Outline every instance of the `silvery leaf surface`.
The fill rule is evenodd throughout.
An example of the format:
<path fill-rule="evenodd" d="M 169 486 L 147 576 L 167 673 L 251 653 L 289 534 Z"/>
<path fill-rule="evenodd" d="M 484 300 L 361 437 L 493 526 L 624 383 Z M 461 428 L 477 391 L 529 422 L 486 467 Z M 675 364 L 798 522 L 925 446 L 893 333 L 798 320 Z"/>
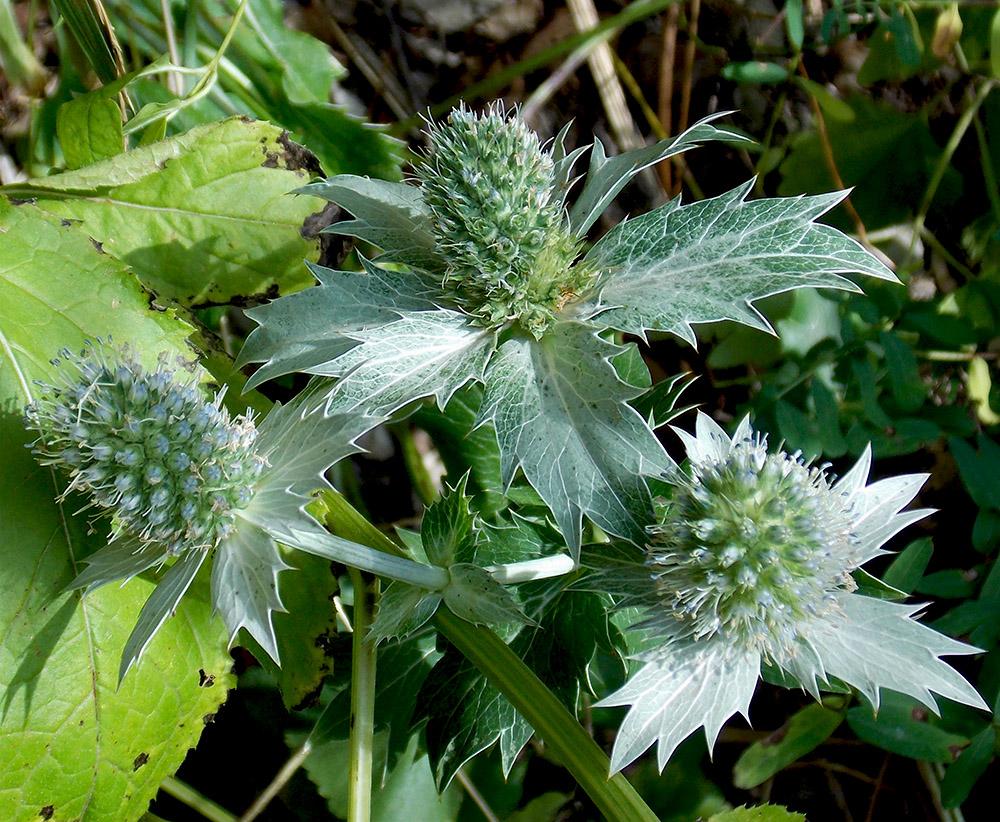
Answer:
<path fill-rule="evenodd" d="M 508 487 L 520 465 L 527 479 L 551 509 L 576 561 L 579 557 L 583 513 L 608 532 L 637 541 L 643 539 L 652 501 L 642 475 L 659 474 L 669 463 L 669 459 L 641 416 L 626 404 L 639 392 L 621 381 L 608 359 L 623 349 L 598 337 L 595 329 L 574 321 L 557 324 L 540 340 L 515 337 L 504 342 L 488 368 L 480 421 L 493 423 L 500 449 L 503 480 Z"/>
<path fill-rule="evenodd" d="M 128 580 L 162 563 L 166 558 L 163 546 L 157 543 L 141 543 L 136 539 L 123 536 L 85 558 L 87 566 L 71 583 L 69 587 L 73 589 L 83 588 L 85 595 L 108 583 Z"/>
<path fill-rule="evenodd" d="M 656 742 L 658 766 L 662 770 L 680 743 L 699 727 L 703 727 L 709 747 L 713 746 L 723 724 L 736 713 L 747 714 L 760 671 L 760 656 L 733 648 L 723 641 L 703 640 L 678 641 L 643 655 L 645 663 L 619 690 L 595 704 L 600 707 L 630 706 L 616 738 L 611 758 L 611 773 L 620 771 Z"/>
<path fill-rule="evenodd" d="M 467 563 L 456 563 L 449 568 L 450 581 L 447 587 L 441 592 L 446 606 L 458 617 L 474 624 L 496 625 L 503 623 L 529 622 L 512 595 L 503 585 L 495 580 L 488 571 L 475 565 Z"/>
<path fill-rule="evenodd" d="M 769 332 L 769 322 L 751 305 L 754 300 L 795 288 L 827 287 L 858 292 L 857 286 L 839 274 L 853 271 L 896 282 L 894 274 L 858 243 L 835 228 L 813 222 L 844 199 L 846 191 L 820 195 L 745 201 L 753 186 L 751 181 L 723 195 L 682 206 L 677 199 L 656 210 L 619 225 L 596 244 L 586 256 L 586 261 L 609 272 L 596 300 L 577 309 L 599 324 L 644 337 L 647 331 L 670 332 L 695 345 L 692 323 L 731 320 Z"/>
<path fill-rule="evenodd" d="M 331 376 L 343 373 L 335 361 L 358 343 L 352 333 L 388 324 L 398 319 L 400 311 L 415 311 L 435 308 L 427 294 L 427 282 L 414 272 L 403 273 L 384 269 L 363 258 L 364 271 L 340 271 L 308 263 L 319 284 L 245 312 L 259 325 L 250 334 L 237 360 L 237 366 L 255 362 L 262 364 L 246 384 L 248 390 L 272 378 L 296 371 Z"/>
<path fill-rule="evenodd" d="M 278 591 L 278 573 L 291 567 L 283 560 L 278 546 L 272 537 L 260 528 L 241 523 L 235 534 L 218 546 L 214 558 L 211 579 L 213 608 L 220 613 L 226 626 L 231 644 L 240 628 L 245 628 L 261 647 L 277 664 L 281 664 L 272 618 L 272 612 L 284 610 Z"/>
<path fill-rule="evenodd" d="M 370 628 L 370 639 L 376 643 L 386 639 L 404 638 L 417 630 L 433 617 L 442 599 L 441 593 L 431 592 L 412 586 L 392 581 L 382 592 L 378 600 L 376 616 Z"/>
<path fill-rule="evenodd" d="M 458 389 L 470 381 L 481 381 L 488 361 L 496 348 L 496 332 L 469 324 L 463 314 L 445 309 L 431 311 L 408 312 L 391 324 L 358 332 L 354 335 L 360 344 L 338 359 L 337 363 L 344 375 L 329 392 L 327 414 L 345 413 L 362 409 L 370 416 L 387 416 L 414 400 L 433 396 L 441 409 Z"/>
<path fill-rule="evenodd" d="M 156 633 L 176 608 L 197 574 L 208 554 L 206 550 L 193 549 L 183 553 L 158 583 L 141 609 L 138 619 L 123 649 L 119 672 L 119 684 L 123 680 L 128 671 L 139 658 Z"/>
<path fill-rule="evenodd" d="M 943 655 L 965 655 L 980 652 L 976 648 L 946 637 L 912 618 L 923 606 L 898 604 L 855 594 L 844 594 L 837 597 L 840 613 L 817 621 L 804 636 L 821 668 L 818 677 L 833 676 L 854 687 L 877 709 L 880 689 L 889 689 L 912 697 L 937 713 L 932 692 L 961 703 L 988 710 L 981 696 L 955 669 L 939 658 Z M 804 673 L 797 670 L 796 675 L 801 679 Z"/>
<path fill-rule="evenodd" d="M 608 158 L 601 140 L 595 140 L 590 157 L 590 165 L 582 191 L 569 213 L 570 229 L 575 236 L 582 237 L 619 193 L 637 174 L 654 163 L 696 147 L 702 142 L 713 140 L 748 143 L 750 139 L 732 130 L 711 126 L 711 121 L 730 113 L 721 112 L 702 119 L 677 136 L 663 140 L 651 146 Z M 568 180 L 569 169 L 578 154 L 574 152 L 556 165 L 560 180 Z"/>
<path fill-rule="evenodd" d="M 380 261 L 404 263 L 428 271 L 439 272 L 444 270 L 444 262 L 435 250 L 435 245 L 431 212 L 424 203 L 420 188 L 411 184 L 395 183 L 347 174 L 334 176 L 298 189 L 299 193 L 312 194 L 334 203 L 354 215 L 356 219 L 335 223 L 323 231 L 351 236 L 368 241 L 383 250 Z"/>

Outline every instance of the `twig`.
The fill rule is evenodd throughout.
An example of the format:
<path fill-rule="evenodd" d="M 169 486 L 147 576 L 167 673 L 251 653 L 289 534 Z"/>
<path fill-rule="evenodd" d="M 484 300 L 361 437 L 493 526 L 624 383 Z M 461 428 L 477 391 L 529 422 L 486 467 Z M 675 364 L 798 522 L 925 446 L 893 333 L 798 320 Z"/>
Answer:
<path fill-rule="evenodd" d="M 181 65 L 170 7 L 169 0 L 160 0 L 160 4 L 168 50 L 171 62 L 175 65 Z M 176 98 L 184 95 L 184 85 L 181 76 L 176 72 L 169 72 L 167 76 L 167 87 Z"/>
<path fill-rule="evenodd" d="M 259 816 L 273 799 L 288 782 L 305 761 L 312 749 L 309 739 L 293 753 L 265 789 L 244 814 L 240 817 L 239 822 L 251 822 Z"/>
<path fill-rule="evenodd" d="M 879 794 L 883 785 L 885 775 L 890 760 L 891 754 L 887 753 L 880 768 L 879 772 L 876 778 L 865 819 L 865 822 L 871 822 L 874 818 L 874 812 Z"/>
<path fill-rule="evenodd" d="M 485 799 L 465 773 L 463 769 L 459 769 L 455 775 L 459 783 L 482 813 L 487 822 L 500 822 L 499 818 L 493 811 Z"/>
<path fill-rule="evenodd" d="M 610 47 L 606 42 L 601 42 L 592 51 L 588 57 L 588 63 L 613 132 L 620 147 L 624 151 L 635 149 L 643 145 L 627 105 L 621 84 L 614 70 Z M 568 0 L 568 4 L 577 29 L 581 33 L 593 30 L 600 22 L 592 0 Z"/>
<path fill-rule="evenodd" d="M 676 57 L 676 47 L 679 6 L 675 5 L 669 8 L 664 22 L 661 49 L 658 94 L 658 106 L 659 120 L 665 133 L 670 135 L 672 127 L 672 106 L 674 79 L 674 68 Z M 660 162 L 655 166 L 668 197 L 673 191 L 671 164 Z"/>
<path fill-rule="evenodd" d="M 817 100 L 813 95 L 807 95 L 809 100 L 813 115 L 816 121 L 818 132 L 827 166 L 835 187 L 841 190 L 846 188 L 838 170 L 822 112 Z M 843 200 L 842 204 L 854 226 L 855 232 L 862 243 L 870 249 L 875 250 L 868 238 L 867 232 L 860 216 L 848 196 Z M 803 62 L 799 60 L 798 65 L 799 72 L 806 80 L 810 79 Z"/>
<path fill-rule="evenodd" d="M 700 12 L 700 0 L 692 0 L 690 21 L 689 21 L 684 53 L 684 69 L 682 77 L 681 99 L 678 128 L 678 133 L 682 132 L 687 128 L 689 123 L 693 68 L 696 51 L 696 42 Z"/>
<path fill-rule="evenodd" d="M 212 822 L 238 822 L 237 817 L 190 786 L 173 776 L 167 776 L 159 786 L 163 791 L 202 815 L 206 819 Z"/>

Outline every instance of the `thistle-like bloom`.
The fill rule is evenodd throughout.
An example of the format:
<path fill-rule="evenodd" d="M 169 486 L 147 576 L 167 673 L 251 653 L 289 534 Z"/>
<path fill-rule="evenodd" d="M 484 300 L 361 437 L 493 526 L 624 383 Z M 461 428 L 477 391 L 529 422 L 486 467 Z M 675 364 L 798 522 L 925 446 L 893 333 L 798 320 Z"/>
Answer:
<path fill-rule="evenodd" d="M 767 295 L 799 287 L 855 288 L 843 271 L 894 280 L 894 274 L 855 241 L 815 220 L 841 200 L 845 193 L 748 201 L 753 180 L 721 196 L 682 206 L 679 198 L 611 229 L 578 260 L 578 253 L 604 209 L 643 168 L 709 140 L 739 142 L 746 139 L 705 119 L 675 138 L 609 158 L 600 140 L 591 146 L 587 174 L 577 177 L 573 169 L 586 147 L 566 151 L 567 127 L 545 146 L 514 113 L 495 106 L 478 116 L 462 107 L 428 130 L 430 145 L 411 183 L 391 183 L 343 174 L 305 187 L 300 192 L 328 199 L 355 216 L 326 229 L 366 240 L 381 251 L 357 272 L 311 266 L 318 285 L 247 312 L 260 325 L 248 338 L 238 361 L 261 363 L 249 385 L 295 371 L 330 377 L 326 411 L 385 417 L 430 396 L 443 408 L 461 388 L 482 384 L 463 396 L 477 410 L 477 423 L 495 430 L 502 484 L 509 486 L 521 471 L 551 510 L 575 560 L 579 557 L 584 515 L 608 533 L 641 544 L 653 505 L 644 477 L 662 472 L 671 463 L 646 419 L 630 404 L 649 384 L 636 350 L 614 344 L 612 331 L 644 338 L 649 332 L 674 334 L 694 344 L 693 324 L 729 319 L 762 329 L 771 328 L 751 303 Z"/>
<path fill-rule="evenodd" d="M 901 529 L 931 513 L 925 509 L 903 511 L 927 477 L 907 474 L 866 485 L 871 465 L 870 450 L 838 481 L 792 454 L 768 453 L 765 438 L 753 432 L 746 418 L 731 438 L 705 414 L 698 414 L 695 437 L 678 430 L 687 447 L 691 473 L 674 473 L 675 494 L 652 532 L 643 564 L 611 563 L 601 575 L 622 598 L 622 606 L 640 606 L 645 618 L 634 627 L 644 631 L 646 650 L 636 657 L 644 664 L 621 688 L 598 704 L 631 706 L 614 745 L 612 768 L 619 771 L 656 741 L 660 769 L 688 734 L 703 726 L 710 748 L 726 720 L 738 712 L 746 716 L 763 663 L 779 668 L 818 699 L 820 688 L 836 679 L 851 686 L 876 709 L 882 687 L 903 693 L 937 711 L 931 692 L 980 708 L 987 707 L 973 687 L 938 656 L 975 653 L 975 649 L 941 635 L 913 620 L 921 606 L 904 605 L 859 594 L 852 572 L 883 551 L 882 545 Z"/>
<path fill-rule="evenodd" d="M 231 419 L 221 404 L 222 392 L 206 402 L 194 376 L 162 355 L 155 370 L 144 369 L 131 349 L 115 349 L 98 340 L 77 357 L 65 350 L 56 361 L 62 379 L 56 384 L 39 383 L 40 395 L 26 409 L 26 424 L 40 432 L 34 446 L 40 462 L 67 470 L 71 481 L 61 498 L 76 490 L 91 495 L 91 504 L 111 516 L 109 545 L 87 558 L 88 566 L 72 584 L 89 590 L 114 581 L 125 580 L 174 560 L 146 602 L 124 650 L 119 675 L 123 678 L 182 598 L 209 555 L 214 557 L 211 580 L 213 607 L 223 616 L 231 642 L 243 627 L 277 663 L 279 655 L 271 614 L 283 608 L 277 592 L 277 573 L 287 568 L 278 543 L 374 572 L 413 581 L 429 589 L 441 587 L 442 571 L 374 551 L 328 534 L 304 509 L 315 490 L 329 486 L 322 475 L 335 461 L 357 450 L 352 441 L 373 423 L 357 416 L 324 416 L 308 391 L 290 405 L 275 407 L 257 428 L 248 414 Z"/>
<path fill-rule="evenodd" d="M 544 151 L 537 136 L 521 119 L 508 116 L 501 105 L 495 105 L 479 116 L 462 107 L 453 111 L 446 124 L 432 124 L 428 130 L 431 146 L 417 172 L 425 201 L 433 215 L 436 250 L 446 262 L 444 282 L 455 305 L 489 327 L 515 322 L 539 338 L 563 304 L 576 294 L 584 291 L 593 272 L 588 266 L 572 266 L 582 244 L 571 235 L 559 192 L 554 190 L 555 166 L 551 153 Z"/>

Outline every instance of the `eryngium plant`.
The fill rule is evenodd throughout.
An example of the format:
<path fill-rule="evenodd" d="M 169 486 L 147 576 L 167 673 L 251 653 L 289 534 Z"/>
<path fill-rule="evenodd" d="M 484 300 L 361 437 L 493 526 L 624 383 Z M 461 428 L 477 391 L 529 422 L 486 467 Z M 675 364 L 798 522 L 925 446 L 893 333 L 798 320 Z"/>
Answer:
<path fill-rule="evenodd" d="M 496 429 L 503 481 L 508 487 L 519 467 L 552 511 L 574 557 L 579 556 L 583 514 L 608 532 L 640 543 L 653 506 L 643 476 L 661 472 L 670 462 L 646 420 L 628 404 L 649 386 L 635 349 L 610 342 L 609 329 L 645 338 L 648 332 L 668 332 L 695 343 L 692 324 L 728 319 L 768 331 L 771 327 L 750 303 L 767 295 L 809 285 L 858 290 L 839 274 L 852 271 L 894 281 L 894 274 L 855 241 L 815 220 L 843 199 L 844 193 L 746 202 L 752 181 L 724 195 L 683 206 L 679 199 L 616 227 L 581 256 L 588 231 L 617 193 L 643 168 L 708 140 L 742 141 L 744 137 L 703 120 L 678 137 L 609 159 L 599 140 L 591 148 L 589 169 L 570 206 L 574 166 L 584 148 L 565 153 L 566 129 L 546 148 L 515 115 L 496 105 L 480 116 L 461 108 L 428 130 L 429 146 L 409 185 L 341 175 L 302 189 L 338 204 L 356 217 L 327 229 L 366 240 L 383 251 L 358 272 L 311 266 L 319 285 L 248 312 L 260 325 L 247 340 L 239 361 L 262 363 L 250 385 L 296 370 L 338 379 L 328 391 L 327 412 L 389 415 L 420 398 L 433 397 L 442 409 L 458 389 L 470 381 L 485 385 L 477 420 Z"/>
<path fill-rule="evenodd" d="M 597 704 L 604 706 L 631 706 L 613 745 L 612 769 L 621 770 L 655 742 L 661 770 L 686 736 L 703 726 L 710 748 L 724 723 L 737 711 L 746 716 L 763 664 L 778 668 L 815 696 L 835 679 L 851 686 L 877 710 L 880 688 L 907 694 L 936 712 L 932 692 L 978 708 L 988 708 L 974 688 L 939 656 L 977 652 L 914 621 L 920 605 L 904 605 L 861 594 L 851 572 L 883 552 L 882 545 L 901 529 L 931 513 L 926 509 L 901 511 L 917 494 L 927 475 L 905 475 L 867 484 L 871 463 L 870 450 L 838 481 L 795 455 L 768 452 L 765 439 L 744 420 L 731 438 L 707 415 L 699 413 L 695 437 L 678 430 L 687 447 L 690 473 L 670 472 L 674 491 L 640 556 L 609 553 L 592 582 L 619 595 L 619 608 L 639 608 L 643 618 L 634 626 L 644 634 L 641 668 L 617 691 Z"/>
<path fill-rule="evenodd" d="M 291 405 L 274 408 L 257 428 L 248 414 L 231 419 L 218 393 L 212 402 L 205 399 L 194 375 L 162 356 L 154 370 L 145 369 L 129 348 L 115 349 L 99 341 L 77 355 L 60 351 L 61 383 L 53 385 L 39 383 L 41 394 L 26 410 L 26 424 L 40 432 L 33 446 L 41 464 L 59 466 L 71 477 L 63 497 L 77 490 L 90 496 L 91 504 L 111 517 L 109 544 L 86 560 L 89 564 L 72 585 L 88 589 L 130 578 L 175 559 L 146 602 L 123 652 L 120 674 L 123 678 L 184 595 L 207 558 L 214 555 L 211 580 L 213 606 L 222 615 L 232 642 L 240 628 L 245 628 L 267 654 L 280 661 L 271 614 L 283 608 L 277 592 L 277 573 L 289 567 L 282 558 L 279 543 L 369 570 L 414 581 L 432 589 L 441 586 L 442 571 L 376 552 L 330 535 L 304 510 L 315 490 L 329 486 L 322 475 L 335 461 L 357 450 L 352 441 L 372 421 L 319 413 L 308 392 Z"/>

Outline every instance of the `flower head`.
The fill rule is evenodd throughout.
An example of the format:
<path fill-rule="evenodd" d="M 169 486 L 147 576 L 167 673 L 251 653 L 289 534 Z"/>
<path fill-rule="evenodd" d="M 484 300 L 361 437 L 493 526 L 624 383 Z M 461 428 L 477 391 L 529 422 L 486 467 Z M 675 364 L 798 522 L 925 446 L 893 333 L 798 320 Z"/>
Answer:
<path fill-rule="evenodd" d="M 54 363 L 60 366 L 61 383 L 41 386 L 41 395 L 26 410 L 27 423 L 40 432 L 33 449 L 42 464 L 63 466 L 72 480 L 63 495 L 75 490 L 91 494 L 92 504 L 112 514 L 114 539 L 127 534 L 143 545 L 157 542 L 167 556 L 175 556 L 188 549 L 211 549 L 234 530 L 235 512 L 249 504 L 265 463 L 255 449 L 257 434 L 252 417 L 243 414 L 233 419 L 221 404 L 222 391 L 210 403 L 204 400 L 191 375 L 179 378 L 179 365 L 162 356 L 155 371 L 144 370 L 129 348 L 117 352 L 90 343 L 78 358 L 66 349 Z"/>
<path fill-rule="evenodd" d="M 77 356 L 64 349 L 55 363 L 62 378 L 55 384 L 38 383 L 41 394 L 26 408 L 26 424 L 40 432 L 33 448 L 41 464 L 63 467 L 71 479 L 61 498 L 74 489 L 91 495 L 91 504 L 110 515 L 112 528 L 108 545 L 86 558 L 88 565 L 71 586 L 89 590 L 172 562 L 146 602 L 123 652 L 120 677 L 124 676 L 180 601 L 209 556 L 213 557 L 211 585 L 213 608 L 222 614 L 231 642 L 243 627 L 276 663 L 280 657 L 271 614 L 282 609 L 276 576 L 287 567 L 278 543 L 363 568 L 405 574 L 410 568 L 384 568 L 383 555 L 329 534 L 305 509 L 316 489 L 329 487 L 322 475 L 337 460 L 358 449 L 352 441 L 372 424 L 358 415 L 324 415 L 309 390 L 287 406 L 275 406 L 257 429 L 248 414 L 232 418 L 221 405 L 222 393 L 206 401 L 193 375 L 185 375 L 162 354 L 155 370 L 146 370 L 129 347 L 117 349 L 99 340 Z"/>
<path fill-rule="evenodd" d="M 453 111 L 446 123 L 432 123 L 429 127 L 430 148 L 417 170 L 425 201 L 433 216 L 436 248 L 446 263 L 445 283 L 456 305 L 487 326 L 498 326 L 514 320 L 537 335 L 551 322 L 553 313 L 589 278 L 584 267 L 571 267 L 581 245 L 571 234 L 560 200 L 554 194 L 554 161 L 522 119 L 508 116 L 501 105 L 495 105 L 479 116 L 462 107 Z"/>
<path fill-rule="evenodd" d="M 660 768 L 687 735 L 702 725 L 711 746 L 724 722 L 736 712 L 746 714 L 763 663 L 778 667 L 818 698 L 820 686 L 835 678 L 851 686 L 877 708 L 882 687 L 905 693 L 935 710 L 933 692 L 976 707 L 986 707 L 977 692 L 938 656 L 976 652 L 972 648 L 944 637 L 912 619 L 919 608 L 859 595 L 851 572 L 881 552 L 882 545 L 899 530 L 931 513 L 925 509 L 902 512 L 927 477 L 909 474 L 866 485 L 871 463 L 870 450 L 838 481 L 795 455 L 767 452 L 766 440 L 744 420 L 731 438 L 705 414 L 699 414 L 695 436 L 679 431 L 687 447 L 691 473 L 674 472 L 674 498 L 664 506 L 641 565 L 620 564 L 602 574 L 622 596 L 621 605 L 639 605 L 645 617 L 635 626 L 646 634 L 647 650 L 638 655 L 644 666 L 602 705 L 631 705 L 615 744 L 611 763 L 617 771 L 657 741 Z"/>

